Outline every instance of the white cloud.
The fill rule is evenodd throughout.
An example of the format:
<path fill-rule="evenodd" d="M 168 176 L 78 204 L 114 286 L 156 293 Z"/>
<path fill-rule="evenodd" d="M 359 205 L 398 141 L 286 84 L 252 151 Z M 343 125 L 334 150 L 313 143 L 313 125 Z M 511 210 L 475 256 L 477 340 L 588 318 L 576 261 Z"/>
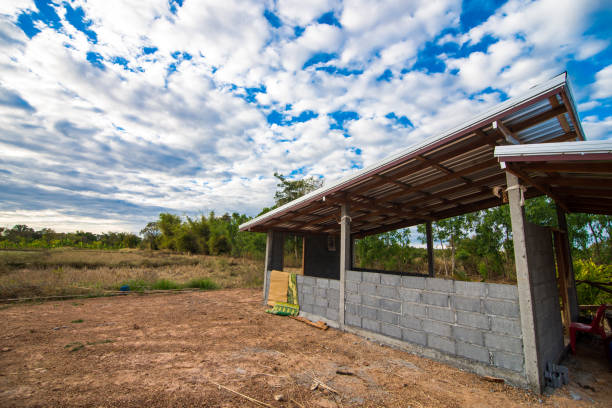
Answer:
<path fill-rule="evenodd" d="M 607 98 L 612 96 L 612 64 L 599 71 L 596 75 L 596 82 L 592 85 L 593 91 L 593 97 L 599 99 Z"/>

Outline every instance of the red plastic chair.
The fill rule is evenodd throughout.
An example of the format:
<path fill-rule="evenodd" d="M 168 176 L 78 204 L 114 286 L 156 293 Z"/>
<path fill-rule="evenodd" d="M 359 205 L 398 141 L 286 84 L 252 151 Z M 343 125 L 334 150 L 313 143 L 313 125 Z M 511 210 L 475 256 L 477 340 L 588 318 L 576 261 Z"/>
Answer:
<path fill-rule="evenodd" d="M 594 319 L 590 325 L 585 324 L 576 322 L 570 323 L 570 343 L 573 355 L 576 353 L 576 332 L 583 332 L 600 335 L 605 341 L 606 335 L 605 330 L 603 326 L 603 318 L 606 307 L 605 303 L 598 308 Z"/>

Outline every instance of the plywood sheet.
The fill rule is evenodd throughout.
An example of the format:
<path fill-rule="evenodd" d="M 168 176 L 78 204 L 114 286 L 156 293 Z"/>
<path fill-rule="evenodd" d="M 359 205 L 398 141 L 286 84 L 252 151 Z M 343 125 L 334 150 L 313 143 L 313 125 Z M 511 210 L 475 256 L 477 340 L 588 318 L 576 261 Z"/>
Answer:
<path fill-rule="evenodd" d="M 272 270 L 270 276 L 270 286 L 268 296 L 268 304 L 272 306 L 277 302 L 287 302 L 287 293 L 289 281 L 289 273 L 287 272 Z"/>

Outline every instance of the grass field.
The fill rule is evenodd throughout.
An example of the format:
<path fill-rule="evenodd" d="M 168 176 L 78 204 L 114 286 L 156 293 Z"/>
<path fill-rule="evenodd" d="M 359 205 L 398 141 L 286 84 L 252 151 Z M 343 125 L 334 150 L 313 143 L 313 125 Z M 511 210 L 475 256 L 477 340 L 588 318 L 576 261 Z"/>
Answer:
<path fill-rule="evenodd" d="M 263 262 L 247 259 L 218 256 L 186 255 L 161 251 L 123 250 L 116 251 L 102 250 L 53 249 L 55 250 L 0 250 L 0 299 L 68 295 L 101 295 L 110 290 L 117 290 L 123 285 L 129 285 L 131 290 L 195 288 L 205 289 L 220 288 L 249 288 L 261 286 L 263 277 Z"/>

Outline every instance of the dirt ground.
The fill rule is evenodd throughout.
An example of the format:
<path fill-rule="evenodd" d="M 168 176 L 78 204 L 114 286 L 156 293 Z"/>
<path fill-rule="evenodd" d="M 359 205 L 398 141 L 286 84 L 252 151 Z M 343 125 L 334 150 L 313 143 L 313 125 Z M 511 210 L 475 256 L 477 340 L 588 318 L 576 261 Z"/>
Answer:
<path fill-rule="evenodd" d="M 549 396 L 538 396 L 508 385 L 486 382 L 479 376 L 333 329 L 322 331 L 291 319 L 264 313 L 260 301 L 261 292 L 250 288 L 207 292 L 129 296 L 5 306 L 0 311 L 0 406 L 206 406 L 217 407 L 258 406 L 244 398 L 214 384 L 218 384 L 275 407 L 508 407 L 538 405 L 555 407 L 612 406 L 612 376 L 602 364 L 603 357 L 584 345 L 581 360 L 572 359 L 569 363 L 574 371 L 587 368 L 599 370 L 592 375 L 586 374 Z M 311 390 L 314 377 L 339 393 L 320 388 Z M 282 401 L 274 400 L 282 393 Z M 352 375 L 337 374 L 338 370 Z"/>

